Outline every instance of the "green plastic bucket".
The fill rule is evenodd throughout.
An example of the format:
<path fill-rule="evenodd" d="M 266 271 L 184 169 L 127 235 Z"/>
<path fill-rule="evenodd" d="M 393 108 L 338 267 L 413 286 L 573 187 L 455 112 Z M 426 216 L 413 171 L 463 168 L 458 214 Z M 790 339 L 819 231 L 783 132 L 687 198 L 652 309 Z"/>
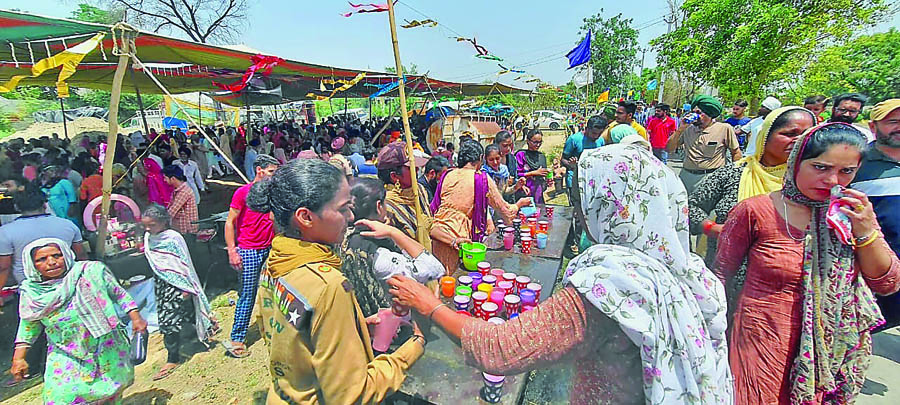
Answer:
<path fill-rule="evenodd" d="M 477 263 L 484 261 L 487 249 L 483 243 L 474 242 L 472 243 L 463 243 L 459 245 L 460 251 L 460 255 L 462 259 L 464 267 L 469 271 L 477 271 Z"/>

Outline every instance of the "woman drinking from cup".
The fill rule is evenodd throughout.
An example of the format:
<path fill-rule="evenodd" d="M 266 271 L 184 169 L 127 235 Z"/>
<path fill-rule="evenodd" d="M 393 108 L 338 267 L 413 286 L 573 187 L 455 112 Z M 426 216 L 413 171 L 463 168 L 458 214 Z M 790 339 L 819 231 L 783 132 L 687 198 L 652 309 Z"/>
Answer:
<path fill-rule="evenodd" d="M 407 278 L 396 277 L 388 281 L 398 302 L 430 318 L 453 338 L 459 339 L 467 363 L 491 374 L 510 375 L 549 366 L 565 358 L 574 359 L 576 368 L 570 401 L 574 403 L 595 403 L 634 404 L 680 402 L 732 404 L 732 385 L 727 360 L 724 290 L 715 276 L 689 248 L 687 225 L 687 194 L 678 177 L 641 145 L 613 145 L 584 152 L 578 163 L 579 206 L 588 236 L 597 243 L 569 263 L 564 280 L 565 287 L 531 310 L 499 326 L 445 308 L 429 289 Z"/>
<path fill-rule="evenodd" d="M 268 343 L 271 379 L 268 395 L 268 404 L 309 403 L 340 404 L 381 402 L 403 382 L 406 371 L 424 352 L 424 337 L 416 326 L 412 337 L 391 354 L 374 357 L 366 320 L 354 296 L 352 285 L 340 270 L 342 262 L 333 249 L 342 242 L 349 222 L 353 220 L 351 209 L 350 188 L 343 172 L 321 160 L 298 159 L 280 167 L 271 178 L 255 182 L 248 195 L 246 204 L 256 212 L 272 212 L 277 233 L 261 276 L 257 304 L 260 313 L 263 336 Z"/>
<path fill-rule="evenodd" d="M 133 332 L 140 333 L 146 331 L 147 324 L 140 315 L 134 301 L 101 261 L 75 261 L 75 254 L 64 241 L 53 238 L 41 238 L 24 247 L 25 278 L 20 287 L 20 319 L 10 373 L 19 381 L 29 369 L 24 357 L 32 342 L 39 336 L 42 328 L 46 333 L 50 349 L 47 358 L 47 369 L 44 374 L 43 403 L 56 404 L 119 402 L 124 389 L 133 383 L 134 371 L 130 356 L 131 348 L 122 323 L 116 315 L 118 309 L 131 318 Z"/>
<path fill-rule="evenodd" d="M 730 281 L 746 258 L 747 263 L 746 280 L 739 296 L 730 334 L 730 363 L 735 378 L 736 404 L 852 403 L 863 385 L 872 349 L 870 331 L 884 322 L 872 293 L 889 294 L 900 288 L 900 263 L 881 235 L 872 206 L 865 194 L 846 187 L 854 177 L 866 145 L 866 138 L 858 129 L 844 123 L 830 123 L 811 128 L 795 142 L 788 161 L 782 190 L 745 199 L 733 209 L 720 236 L 717 257 L 717 273 L 723 281 Z M 852 229 L 846 244 L 838 239 L 837 230 L 830 229 L 829 222 Z M 840 204 L 840 213 L 847 217 L 835 223 L 829 204 Z M 832 191 L 836 186 L 841 191 L 835 196 Z"/>

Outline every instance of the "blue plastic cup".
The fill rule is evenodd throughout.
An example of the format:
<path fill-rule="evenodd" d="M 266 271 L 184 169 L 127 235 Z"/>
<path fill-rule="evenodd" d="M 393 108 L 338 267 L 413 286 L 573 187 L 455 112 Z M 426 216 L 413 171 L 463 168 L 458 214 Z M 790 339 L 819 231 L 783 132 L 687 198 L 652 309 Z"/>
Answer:
<path fill-rule="evenodd" d="M 546 233 L 539 233 L 541 234 L 537 234 L 536 238 L 537 248 L 540 249 L 545 249 L 547 244 L 548 236 Z"/>

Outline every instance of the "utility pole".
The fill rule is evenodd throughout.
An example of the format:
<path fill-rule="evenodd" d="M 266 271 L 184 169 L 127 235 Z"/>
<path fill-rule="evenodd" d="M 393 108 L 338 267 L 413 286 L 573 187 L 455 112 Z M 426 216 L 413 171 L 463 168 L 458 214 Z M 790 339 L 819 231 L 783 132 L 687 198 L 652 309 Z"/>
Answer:
<path fill-rule="evenodd" d="M 670 15 L 664 20 L 667 24 L 667 34 L 670 34 L 672 30 L 674 24 L 677 22 L 676 13 L 679 7 L 677 4 L 676 0 L 668 0 L 668 3 L 670 11 Z M 658 98 L 658 102 L 663 103 L 664 88 L 666 77 L 666 72 L 663 66 L 661 69 L 659 87 Z"/>
<path fill-rule="evenodd" d="M 645 59 L 645 54 L 648 49 L 649 48 L 641 48 L 642 55 L 640 69 L 639 73 L 639 77 L 642 77 L 643 75 L 643 71 Z"/>

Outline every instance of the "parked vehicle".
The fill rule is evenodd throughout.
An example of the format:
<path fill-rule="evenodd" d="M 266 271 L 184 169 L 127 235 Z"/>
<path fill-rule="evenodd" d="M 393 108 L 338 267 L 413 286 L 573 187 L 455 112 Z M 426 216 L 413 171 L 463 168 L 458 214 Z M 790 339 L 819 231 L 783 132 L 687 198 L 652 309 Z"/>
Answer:
<path fill-rule="evenodd" d="M 564 127 L 566 119 L 566 117 L 561 114 L 551 110 L 536 110 L 531 115 L 531 123 L 532 128 L 537 128 L 542 129 L 547 128 L 551 130 L 557 130 Z"/>

